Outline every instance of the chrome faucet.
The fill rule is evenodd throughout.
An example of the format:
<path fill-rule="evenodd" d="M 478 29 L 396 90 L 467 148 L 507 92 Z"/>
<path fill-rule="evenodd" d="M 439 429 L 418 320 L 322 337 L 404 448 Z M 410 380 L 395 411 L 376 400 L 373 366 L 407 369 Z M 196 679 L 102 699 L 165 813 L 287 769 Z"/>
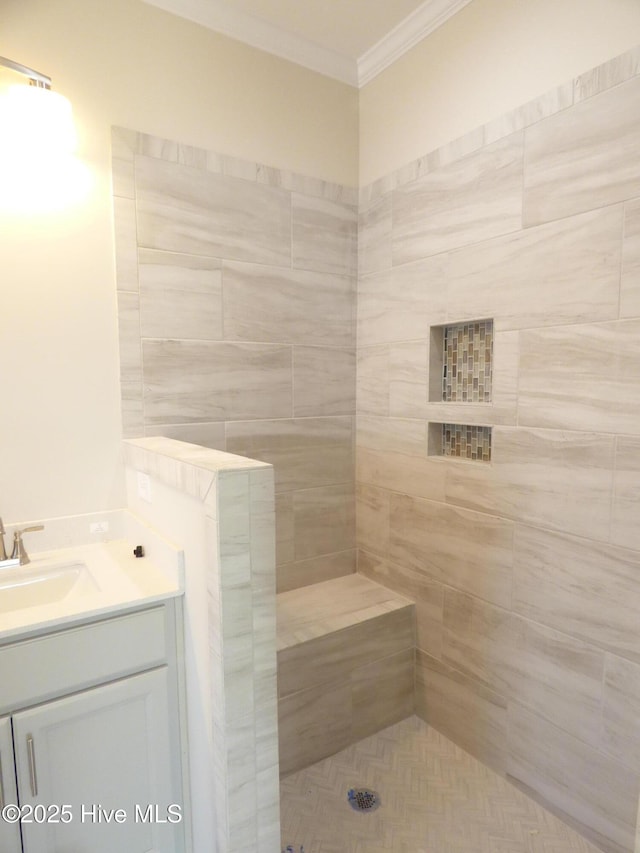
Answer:
<path fill-rule="evenodd" d="M 15 530 L 14 537 L 13 548 L 11 558 L 13 560 L 19 560 L 19 565 L 25 565 L 29 563 L 30 559 L 27 553 L 22 540 L 23 533 L 39 531 L 44 530 L 44 525 L 33 525 L 19 530 Z"/>

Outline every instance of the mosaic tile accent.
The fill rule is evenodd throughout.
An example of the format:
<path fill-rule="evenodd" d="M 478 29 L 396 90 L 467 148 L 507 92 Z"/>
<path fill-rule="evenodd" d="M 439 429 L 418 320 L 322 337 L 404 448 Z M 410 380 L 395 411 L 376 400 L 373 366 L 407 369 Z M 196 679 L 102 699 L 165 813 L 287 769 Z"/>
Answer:
<path fill-rule="evenodd" d="M 444 423 L 442 427 L 442 456 L 455 457 L 485 462 L 491 461 L 491 427 L 487 426 L 448 424 Z"/>
<path fill-rule="evenodd" d="M 493 352 L 493 319 L 448 326 L 444 327 L 443 344 L 443 380 L 442 385 L 444 401 L 469 402 L 489 402 L 491 398 L 491 387 Z"/>

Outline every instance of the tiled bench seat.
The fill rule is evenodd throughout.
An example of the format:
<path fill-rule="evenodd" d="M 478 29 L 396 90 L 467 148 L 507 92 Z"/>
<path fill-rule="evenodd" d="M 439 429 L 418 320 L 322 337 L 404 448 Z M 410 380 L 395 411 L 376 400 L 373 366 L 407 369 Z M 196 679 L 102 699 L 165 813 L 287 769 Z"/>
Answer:
<path fill-rule="evenodd" d="M 280 772 L 284 775 L 310 765 L 383 728 L 412 714 L 414 710 L 414 603 L 360 575 L 352 574 L 279 594 L 277 599 Z"/>

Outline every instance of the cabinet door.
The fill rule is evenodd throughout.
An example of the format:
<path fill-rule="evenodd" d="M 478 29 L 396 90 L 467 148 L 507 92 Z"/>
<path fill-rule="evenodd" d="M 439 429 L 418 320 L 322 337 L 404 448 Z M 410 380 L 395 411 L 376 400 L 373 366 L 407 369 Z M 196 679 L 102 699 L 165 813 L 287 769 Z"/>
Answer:
<path fill-rule="evenodd" d="M 17 805 L 18 800 L 15 782 L 14 757 L 11 726 L 11 721 L 9 717 L 0 718 L 0 809 L 9 804 Z M 19 825 L 5 822 L 0 817 L 0 850 L 4 853 L 21 853 L 21 842 Z"/>
<path fill-rule="evenodd" d="M 22 804 L 42 804 L 55 820 L 55 807 L 67 806 L 72 819 L 65 823 L 61 812 L 58 821 L 35 822 L 22 825 L 24 853 L 115 853 L 175 853 L 182 850 L 182 826 L 173 813 L 181 811 L 177 768 L 171 768 L 170 729 L 168 714 L 167 668 L 163 667 L 39 706 L 14 715 L 13 722 L 19 796 Z"/>

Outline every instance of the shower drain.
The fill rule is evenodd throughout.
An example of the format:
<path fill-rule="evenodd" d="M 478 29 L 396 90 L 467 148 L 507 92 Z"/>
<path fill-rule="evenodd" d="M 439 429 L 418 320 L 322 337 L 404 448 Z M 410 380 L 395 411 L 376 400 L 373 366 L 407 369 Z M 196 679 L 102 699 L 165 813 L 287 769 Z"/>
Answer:
<path fill-rule="evenodd" d="M 362 812 L 368 812 L 373 811 L 380 806 L 380 798 L 377 793 L 366 789 L 350 789 L 348 792 L 348 799 L 351 806 L 354 810 Z"/>

